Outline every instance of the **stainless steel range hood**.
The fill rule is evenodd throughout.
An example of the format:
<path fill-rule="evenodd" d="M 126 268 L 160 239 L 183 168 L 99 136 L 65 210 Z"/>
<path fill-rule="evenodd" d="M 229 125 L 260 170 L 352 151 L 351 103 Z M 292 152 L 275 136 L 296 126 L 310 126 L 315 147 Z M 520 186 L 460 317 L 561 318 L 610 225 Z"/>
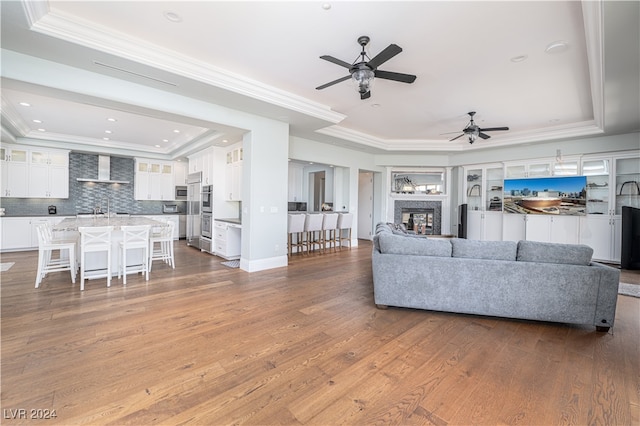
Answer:
<path fill-rule="evenodd" d="M 98 155 L 98 178 L 77 178 L 77 181 L 82 182 L 87 182 L 104 183 L 111 184 L 115 183 L 124 184 L 129 184 L 129 181 L 116 180 L 112 180 L 110 174 L 110 157 L 105 155 Z"/>

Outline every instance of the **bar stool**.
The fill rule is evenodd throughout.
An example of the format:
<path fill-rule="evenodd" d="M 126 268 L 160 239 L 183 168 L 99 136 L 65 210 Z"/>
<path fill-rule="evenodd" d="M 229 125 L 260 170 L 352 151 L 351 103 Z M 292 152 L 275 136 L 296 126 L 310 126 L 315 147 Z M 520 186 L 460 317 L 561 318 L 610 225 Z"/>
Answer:
<path fill-rule="evenodd" d="M 81 291 L 84 290 L 84 286 L 86 263 L 86 253 L 106 252 L 107 256 L 107 262 L 105 272 L 101 273 L 93 271 L 88 278 L 107 278 L 107 287 L 111 286 L 111 234 L 113 230 L 113 226 L 103 226 L 101 227 L 79 227 L 78 230 L 80 233 L 80 255 L 81 259 L 80 263 L 81 275 Z"/>
<path fill-rule="evenodd" d="M 296 247 L 296 252 L 300 253 L 304 253 L 303 250 L 304 245 L 303 236 L 305 221 L 305 214 L 288 214 L 288 254 L 290 257 L 293 253 L 293 248 Z M 295 243 L 294 240 L 294 234 L 295 236 Z"/>
<path fill-rule="evenodd" d="M 322 232 L 322 228 L 323 214 L 306 214 L 304 228 L 305 240 L 303 244 L 306 248 L 308 253 L 312 250 L 315 245 L 318 245 L 318 248 L 322 247 L 321 237 L 318 235 Z M 315 236 L 317 232 L 318 236 Z"/>
<path fill-rule="evenodd" d="M 353 213 L 340 213 L 339 216 L 337 225 L 338 235 L 337 240 L 341 250 L 343 245 L 342 241 L 344 240 L 348 241 L 349 248 L 351 248 L 351 230 L 353 222 Z M 343 230 L 347 230 L 347 236 L 345 239 L 343 236 Z"/>
<path fill-rule="evenodd" d="M 148 263 L 149 255 L 149 239 L 150 225 L 139 225 L 137 226 L 122 226 L 123 238 L 118 244 L 119 250 L 119 257 L 118 278 L 123 277 L 123 285 L 126 285 L 127 279 L 127 274 L 140 272 L 145 274 L 145 278 L 148 282 L 149 276 L 149 267 Z M 143 253 L 140 264 L 132 265 L 127 265 L 127 250 L 141 249 Z M 132 267 L 135 269 L 130 269 Z"/>
<path fill-rule="evenodd" d="M 54 239 L 48 223 L 43 223 L 36 226 L 38 241 L 38 266 L 35 284 L 35 288 L 38 288 L 43 279 L 50 272 L 65 271 L 70 271 L 72 283 L 75 283 L 77 266 L 75 253 L 76 251 L 77 240 L 69 239 Z M 68 250 L 68 258 L 63 257 L 64 250 Z M 53 259 L 53 252 L 58 251 L 58 257 Z"/>
<path fill-rule="evenodd" d="M 329 245 L 330 249 L 332 242 L 334 249 L 337 249 L 337 237 L 336 230 L 339 217 L 338 213 L 325 213 L 323 215 L 322 234 L 323 252 L 326 252 L 327 242 Z"/>
<path fill-rule="evenodd" d="M 153 260 L 161 260 L 166 263 L 174 269 L 175 269 L 175 265 L 173 239 L 174 228 L 175 224 L 171 221 L 167 221 L 165 226 L 152 227 L 153 231 L 149 238 L 149 254 L 148 268 L 150 273 L 152 267 Z M 156 248 L 156 242 L 158 245 Z"/>

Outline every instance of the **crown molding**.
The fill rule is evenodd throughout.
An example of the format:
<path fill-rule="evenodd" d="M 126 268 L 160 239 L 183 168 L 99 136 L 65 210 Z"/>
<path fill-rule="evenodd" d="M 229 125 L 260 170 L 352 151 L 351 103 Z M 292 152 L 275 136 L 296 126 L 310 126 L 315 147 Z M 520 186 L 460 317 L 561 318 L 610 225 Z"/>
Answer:
<path fill-rule="evenodd" d="M 8 102 L 2 96 L 1 102 L 2 114 L 2 118 L 5 122 L 5 123 L 9 128 L 2 127 L 6 131 L 14 134 L 14 141 L 16 136 L 24 135 L 31 131 L 30 127 L 22 118 L 15 108 Z"/>
<path fill-rule="evenodd" d="M 603 3 L 599 0 L 594 1 L 582 1 L 583 20 L 584 24 L 586 48 L 590 79 L 592 100 L 595 125 L 604 130 L 605 126 L 604 119 L 605 114 L 604 99 L 604 42 Z"/>
<path fill-rule="evenodd" d="M 333 123 L 341 122 L 347 116 L 332 110 L 327 106 L 287 92 L 241 75 L 224 70 L 206 62 L 168 50 L 140 39 L 134 39 L 127 35 L 60 12 L 52 13 L 47 6 L 44 15 L 42 6 L 29 13 L 31 21 L 31 30 L 119 57 L 157 69 L 171 73 L 252 98 Z M 32 15 L 40 18 L 35 20 Z M 32 2 L 22 1 L 28 4 Z"/>

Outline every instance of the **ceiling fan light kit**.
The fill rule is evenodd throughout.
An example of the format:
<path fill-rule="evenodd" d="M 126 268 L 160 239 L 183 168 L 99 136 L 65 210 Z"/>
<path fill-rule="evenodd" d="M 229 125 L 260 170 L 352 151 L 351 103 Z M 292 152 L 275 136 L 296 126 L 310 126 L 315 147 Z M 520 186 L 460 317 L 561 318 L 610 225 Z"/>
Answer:
<path fill-rule="evenodd" d="M 470 117 L 470 121 L 464 129 L 463 129 L 461 134 L 449 140 L 452 141 L 456 140 L 459 138 L 466 135 L 470 144 L 473 144 L 477 139 L 479 137 L 486 140 L 491 137 L 483 132 L 490 131 L 505 131 L 510 129 L 506 127 L 481 128 L 475 124 L 474 117 L 476 113 L 475 110 L 467 113 Z"/>
<path fill-rule="evenodd" d="M 356 61 L 352 64 L 346 62 L 328 55 L 319 56 L 320 58 L 349 69 L 350 76 L 343 77 L 317 87 L 316 90 L 320 90 L 346 80 L 351 79 L 363 100 L 368 98 L 372 95 L 370 91 L 376 77 L 377 78 L 407 83 L 412 83 L 416 80 L 416 75 L 412 75 L 379 70 L 376 68 L 401 52 L 402 48 L 394 44 L 390 45 L 372 59 L 370 59 L 366 53 L 365 48 L 371 39 L 367 36 L 361 36 L 357 39 L 362 49 Z"/>

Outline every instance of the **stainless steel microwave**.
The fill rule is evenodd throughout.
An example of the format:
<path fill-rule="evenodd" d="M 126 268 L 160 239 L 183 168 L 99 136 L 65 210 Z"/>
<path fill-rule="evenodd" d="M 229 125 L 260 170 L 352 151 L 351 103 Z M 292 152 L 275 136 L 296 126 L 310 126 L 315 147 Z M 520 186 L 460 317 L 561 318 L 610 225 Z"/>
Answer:
<path fill-rule="evenodd" d="M 187 200 L 187 186 L 175 186 L 175 200 Z"/>

